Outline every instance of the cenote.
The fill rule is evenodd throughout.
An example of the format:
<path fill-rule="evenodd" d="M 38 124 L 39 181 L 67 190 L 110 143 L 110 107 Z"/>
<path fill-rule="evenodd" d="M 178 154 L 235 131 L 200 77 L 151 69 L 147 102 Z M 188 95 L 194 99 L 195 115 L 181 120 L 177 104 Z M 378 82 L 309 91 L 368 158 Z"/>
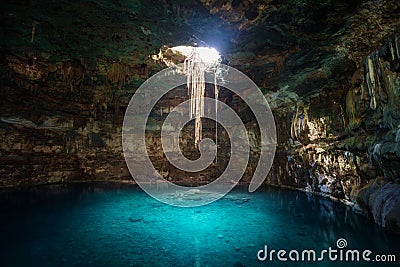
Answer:
<path fill-rule="evenodd" d="M 311 266 L 376 266 L 376 263 L 338 262 L 278 262 L 276 258 L 273 262 L 259 262 L 256 253 L 267 245 L 269 249 L 301 250 L 312 249 L 319 251 L 330 248 L 336 249 L 337 239 L 344 238 L 347 242 L 347 249 L 370 250 L 375 254 L 393 254 L 399 257 L 400 238 L 388 233 L 368 219 L 352 211 L 350 207 L 318 196 L 308 195 L 302 192 L 265 187 L 251 194 L 247 192 L 247 188 L 239 186 L 221 199 L 208 205 L 192 208 L 180 208 L 163 204 L 146 195 L 139 187 L 131 185 L 95 184 L 62 185 L 44 186 L 22 190 L 6 191 L 1 192 L 0 255 L 3 266 Z M 381 266 L 396 266 L 388 263 Z"/>
<path fill-rule="evenodd" d="M 47 0 L 0 0 L 0 267 L 58 267 L 191 266 L 195 267 L 312 266 L 400 266 L 400 0 L 88 0 L 51 1 Z"/>

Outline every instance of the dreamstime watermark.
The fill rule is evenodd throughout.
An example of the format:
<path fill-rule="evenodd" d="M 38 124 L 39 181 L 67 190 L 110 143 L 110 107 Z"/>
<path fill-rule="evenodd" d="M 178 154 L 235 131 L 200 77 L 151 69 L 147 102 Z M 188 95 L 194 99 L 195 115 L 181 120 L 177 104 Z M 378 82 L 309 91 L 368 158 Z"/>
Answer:
<path fill-rule="evenodd" d="M 244 123 L 233 109 L 220 100 L 204 97 L 204 118 L 215 120 L 223 127 L 228 134 L 231 147 L 229 162 L 223 173 L 209 184 L 196 187 L 185 187 L 174 184 L 163 178 L 153 165 L 146 148 L 145 130 L 149 130 L 148 122 L 151 112 L 161 98 L 173 89 L 186 85 L 187 77 L 180 71 L 176 71 L 183 66 L 179 65 L 161 71 L 151 77 L 140 86 L 130 101 L 125 114 L 122 130 L 122 142 L 125 159 L 129 170 L 136 183 L 148 194 L 154 198 L 169 205 L 184 207 L 191 207 L 204 205 L 219 199 L 232 190 L 242 177 L 248 164 L 250 149 L 249 139 Z M 260 130 L 260 153 L 258 163 L 249 186 L 249 192 L 255 191 L 264 181 L 271 167 L 275 153 L 276 145 L 276 131 L 274 118 L 265 97 L 253 81 L 243 73 L 234 68 L 221 64 L 218 66 L 220 75 L 216 78 L 212 73 L 205 73 L 204 82 L 224 87 L 240 97 L 253 112 Z M 161 128 L 161 140 L 163 151 L 169 162 L 177 168 L 186 172 L 198 172 L 207 168 L 213 161 L 217 152 L 217 148 L 213 140 L 206 138 L 199 142 L 200 159 L 192 160 L 187 159 L 180 150 L 179 139 L 180 132 L 190 120 L 190 101 L 188 100 L 179 104 L 170 111 Z"/>
<path fill-rule="evenodd" d="M 343 261 L 350 262 L 357 262 L 361 261 L 370 262 L 396 262 L 396 255 L 392 254 L 379 254 L 373 255 L 372 251 L 367 249 L 362 251 L 355 249 L 345 249 L 347 246 L 347 240 L 343 238 L 339 238 L 336 243 L 336 248 L 329 247 L 320 251 L 309 249 L 300 251 L 294 249 L 289 251 L 281 249 L 282 250 L 269 250 L 266 244 L 263 249 L 259 250 L 257 254 L 258 261 L 269 261 L 271 262 L 277 260 L 283 262 L 291 261 L 294 262 L 309 262 L 324 261 L 328 260 L 332 262 Z"/>

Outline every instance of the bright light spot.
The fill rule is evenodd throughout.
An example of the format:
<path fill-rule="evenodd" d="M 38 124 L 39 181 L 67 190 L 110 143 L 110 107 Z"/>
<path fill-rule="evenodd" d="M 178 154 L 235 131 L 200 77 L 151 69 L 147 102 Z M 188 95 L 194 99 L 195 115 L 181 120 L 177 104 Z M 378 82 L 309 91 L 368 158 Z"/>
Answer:
<path fill-rule="evenodd" d="M 170 48 L 174 53 L 178 52 L 185 56 L 186 57 L 190 57 L 190 56 L 196 49 L 196 52 L 204 63 L 216 63 L 220 61 L 221 57 L 219 53 L 215 48 L 205 47 L 201 47 L 181 46 L 178 46 Z"/>

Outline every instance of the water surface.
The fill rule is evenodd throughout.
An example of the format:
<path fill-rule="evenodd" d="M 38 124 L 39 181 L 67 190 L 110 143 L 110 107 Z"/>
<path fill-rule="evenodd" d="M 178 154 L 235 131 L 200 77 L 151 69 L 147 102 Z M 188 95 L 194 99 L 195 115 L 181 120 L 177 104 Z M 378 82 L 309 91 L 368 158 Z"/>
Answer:
<path fill-rule="evenodd" d="M 257 252 L 267 245 L 269 249 L 301 250 L 306 249 L 314 249 L 318 252 L 329 247 L 336 249 L 337 238 L 345 238 L 348 244 L 347 249 L 371 250 L 375 254 L 395 254 L 400 259 L 400 237 L 387 233 L 369 219 L 355 213 L 348 207 L 317 196 L 309 196 L 301 192 L 271 188 L 265 188 L 249 194 L 244 187 L 236 188 L 225 197 L 211 204 L 195 208 L 181 208 L 165 205 L 148 196 L 136 186 L 120 185 L 64 185 L 36 187 L 24 190 L 0 191 L 0 260 L 0 266 L 201 266 L 379 266 L 376 262 L 372 263 L 320 262 L 280 262 L 276 259 L 262 262 L 257 259 Z M 395 264 L 385 263 L 380 266 L 399 266 Z"/>

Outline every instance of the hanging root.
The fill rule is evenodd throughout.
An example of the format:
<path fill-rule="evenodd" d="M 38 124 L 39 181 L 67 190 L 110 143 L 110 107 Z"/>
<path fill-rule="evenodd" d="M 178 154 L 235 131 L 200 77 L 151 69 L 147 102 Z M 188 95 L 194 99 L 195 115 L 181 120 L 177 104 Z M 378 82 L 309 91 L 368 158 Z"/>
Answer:
<path fill-rule="evenodd" d="M 214 72 L 214 89 L 215 107 L 215 143 L 218 150 L 218 116 L 217 118 L 218 112 L 218 94 L 219 94 L 216 77 L 216 72 Z M 217 154 L 215 160 L 217 164 Z"/>
<path fill-rule="evenodd" d="M 202 138 L 202 124 L 201 119 L 204 115 L 204 105 L 205 83 L 205 72 L 210 68 L 210 64 L 203 62 L 199 55 L 196 51 L 196 48 L 194 48 L 191 54 L 185 59 L 184 64 L 184 71 L 187 76 L 187 82 L 188 94 L 190 98 L 190 118 L 195 118 L 195 146 L 198 147 L 198 144 Z M 218 90 L 216 84 L 216 77 L 215 79 L 215 98 L 218 99 Z M 217 110 L 217 105 L 215 107 Z"/>

